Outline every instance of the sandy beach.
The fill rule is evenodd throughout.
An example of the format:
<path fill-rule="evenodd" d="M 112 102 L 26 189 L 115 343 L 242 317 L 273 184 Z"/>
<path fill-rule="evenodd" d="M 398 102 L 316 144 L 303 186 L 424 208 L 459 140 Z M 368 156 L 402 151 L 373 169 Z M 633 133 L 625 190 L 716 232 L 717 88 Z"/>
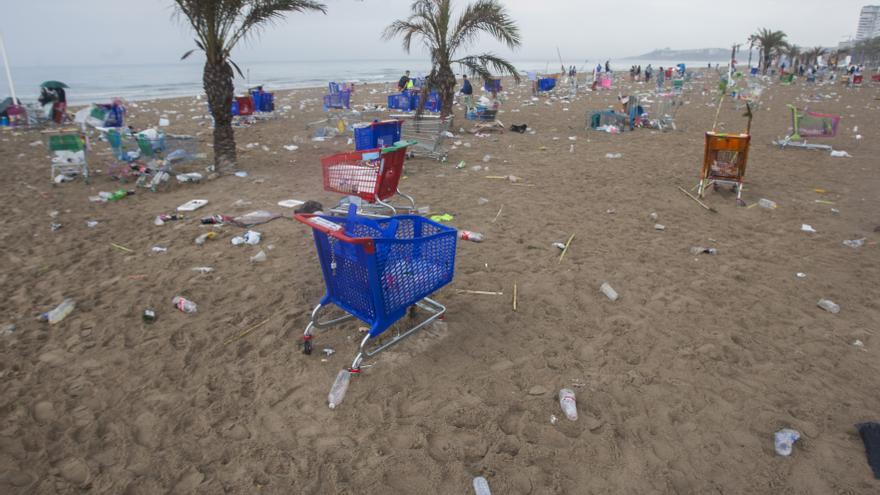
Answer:
<path fill-rule="evenodd" d="M 276 203 L 284 199 L 316 200 L 329 207 L 340 197 L 322 189 L 320 157 L 354 148 L 344 135 L 316 143 L 305 124 L 323 118 L 319 89 L 276 92 L 277 117 L 235 131 L 240 167 L 248 177 L 228 176 L 153 192 L 143 189 L 116 203 L 91 203 L 88 196 L 125 187 L 105 175 L 113 160 L 108 144 L 93 139 L 89 157 L 93 180 L 51 185 L 45 136 L 36 131 L 0 130 L 2 177 L 0 340 L 0 493 L 82 493 L 317 494 L 470 493 L 473 476 L 484 476 L 498 494 L 693 494 L 697 493 L 866 494 L 879 492 L 854 424 L 878 420 L 880 233 L 880 179 L 878 175 L 880 87 L 768 83 L 754 120 L 743 208 L 728 189 L 707 192 L 708 212 L 678 190 L 696 185 L 703 155 L 703 134 L 712 127 L 718 75 L 713 70 L 686 86 L 674 132 L 641 129 L 616 135 L 585 129 L 586 112 L 615 105 L 617 94 L 652 91 L 653 87 L 618 79 L 613 91 L 582 92 L 571 102 L 545 97 L 533 102 L 527 83 L 507 81 L 500 119 L 505 125 L 526 124 L 536 132 L 473 136 L 459 106 L 446 162 L 410 158 L 401 188 L 434 214 L 450 213 L 453 227 L 485 233 L 485 243 L 458 242 L 455 281 L 434 296 L 449 308 L 446 319 L 367 362 L 338 409 L 327 408 L 327 394 L 337 371 L 349 365 L 359 342 L 358 322 L 318 332 L 312 356 L 301 353 L 301 334 L 325 288 L 310 231 Z M 211 125 L 204 99 L 182 98 L 131 103 L 129 124 L 140 130 L 168 117 L 167 133 L 196 134 L 210 158 Z M 776 148 L 771 141 L 788 133 L 788 104 L 843 116 L 837 137 L 821 142 L 849 152 L 852 158 L 833 158 L 826 152 Z M 260 246 L 232 246 L 230 239 L 245 229 L 200 225 L 201 215 L 239 215 L 264 208 L 285 217 L 254 228 L 264 234 Z M 153 219 L 196 197 L 211 202 L 185 219 L 155 226 Z M 776 456 L 772 434 L 783 427 L 802 432 L 791 457 Z M 575 423 L 564 418 L 556 395 L 561 387 L 575 390 L 580 417 Z M 387 85 L 358 86 L 353 104 L 385 104 Z M 36 321 L 65 298 L 74 298 L 77 308 L 58 325 Z M 746 121 L 728 99 L 721 113 L 720 131 L 741 132 Z M 185 315 L 170 304 L 180 294 L 198 303 L 198 313 Z M 816 306 L 823 297 L 841 305 L 837 315 Z M 621 296 L 612 302 L 598 290 L 605 281 Z M 200 247 L 193 239 L 213 229 L 220 235 Z M 691 255 L 693 245 L 717 248 L 717 255 Z M 575 234 L 564 260 L 555 246 Z M 181 171 L 204 171 L 205 160 L 181 166 Z M 762 197 L 777 202 L 776 210 L 753 206 Z M 142 322 L 144 308 L 156 309 L 155 323 Z M 268 256 L 263 264 L 248 261 L 262 249 Z M 841 241 L 863 238 L 863 247 L 850 248 Z M 486 177 L 520 176 L 520 183 Z M 208 275 L 191 268 L 213 266 Z"/>

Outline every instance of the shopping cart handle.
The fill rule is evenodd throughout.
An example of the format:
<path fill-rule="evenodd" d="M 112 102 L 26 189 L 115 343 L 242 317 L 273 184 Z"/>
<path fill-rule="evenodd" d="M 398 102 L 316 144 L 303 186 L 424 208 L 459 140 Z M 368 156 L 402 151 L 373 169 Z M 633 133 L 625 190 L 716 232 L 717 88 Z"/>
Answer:
<path fill-rule="evenodd" d="M 366 252 L 371 253 L 375 252 L 375 245 L 372 238 L 355 238 L 351 237 L 344 232 L 342 226 L 326 219 L 320 215 L 310 214 L 295 214 L 294 219 L 338 240 L 350 244 L 359 244 L 363 245 Z"/>

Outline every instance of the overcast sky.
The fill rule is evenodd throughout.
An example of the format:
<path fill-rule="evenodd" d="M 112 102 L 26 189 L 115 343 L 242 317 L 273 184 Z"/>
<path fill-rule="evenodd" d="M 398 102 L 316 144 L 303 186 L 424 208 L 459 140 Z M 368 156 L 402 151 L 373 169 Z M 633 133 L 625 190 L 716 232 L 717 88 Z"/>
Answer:
<path fill-rule="evenodd" d="M 474 50 L 491 50 L 517 60 L 556 60 L 557 45 L 568 62 L 640 55 L 655 48 L 671 47 L 675 49 L 724 47 L 743 41 L 760 26 L 786 31 L 791 41 L 803 46 L 831 46 L 855 34 L 859 11 L 865 0 L 741 0 L 726 3 L 715 0 L 502 0 L 521 29 L 523 46 L 513 53 L 493 42 L 481 41 Z M 176 63 L 181 54 L 193 46 L 188 26 L 173 17 L 172 0 L 0 0 L 0 25 L 12 66 Z M 393 20 L 407 16 L 409 0 L 325 0 L 329 14 L 293 14 L 237 49 L 233 57 L 242 62 L 331 59 L 387 59 L 405 56 L 398 41 L 386 42 L 380 39 L 381 30 Z M 424 58 L 424 54 L 414 54 L 412 58 Z"/>

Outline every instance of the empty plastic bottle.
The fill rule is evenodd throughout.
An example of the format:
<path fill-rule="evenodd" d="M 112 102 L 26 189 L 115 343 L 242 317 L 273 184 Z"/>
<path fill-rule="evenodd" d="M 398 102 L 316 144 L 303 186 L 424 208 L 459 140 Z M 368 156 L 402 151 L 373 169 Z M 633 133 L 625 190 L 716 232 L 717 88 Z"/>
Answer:
<path fill-rule="evenodd" d="M 197 312 L 197 304 L 192 301 L 186 299 L 181 296 L 177 296 L 172 299 L 173 305 L 182 312 L 187 313 L 193 313 Z"/>
<path fill-rule="evenodd" d="M 826 299 L 822 299 L 818 301 L 818 306 L 823 309 L 833 314 L 836 314 L 840 312 L 840 306 L 830 300 Z"/>
<path fill-rule="evenodd" d="M 794 443 L 800 438 L 800 434 L 798 431 L 786 428 L 775 433 L 774 444 L 777 454 L 783 456 L 790 456 L 792 452 Z"/>
<path fill-rule="evenodd" d="M 69 298 L 62 301 L 57 307 L 50 311 L 42 314 L 40 320 L 47 321 L 52 325 L 61 321 L 75 309 L 75 301 Z"/>
<path fill-rule="evenodd" d="M 718 250 L 715 248 L 709 248 L 696 246 L 691 248 L 690 249 L 690 253 L 693 255 L 705 254 L 716 255 Z"/>
<path fill-rule="evenodd" d="M 335 409 L 343 400 L 347 390 L 350 380 L 350 376 L 351 374 L 349 370 L 343 369 L 338 374 L 334 382 L 328 395 L 328 405 L 330 409 Z"/>
<path fill-rule="evenodd" d="M 765 198 L 761 198 L 758 203 L 762 208 L 771 209 L 773 209 L 777 208 L 777 204 L 773 201 Z"/>
<path fill-rule="evenodd" d="M 475 495 L 491 495 L 491 493 L 488 482 L 483 476 L 478 476 L 473 479 L 473 487 Z"/>
<path fill-rule="evenodd" d="M 559 393 L 559 399 L 560 405 L 567 418 L 572 421 L 576 421 L 578 417 L 575 394 L 571 389 L 561 389 Z"/>
<path fill-rule="evenodd" d="M 600 291 L 605 295 L 612 301 L 616 301 L 619 297 L 618 293 L 606 282 L 600 286 Z"/>
<path fill-rule="evenodd" d="M 481 233 L 464 230 L 458 230 L 458 238 L 462 240 L 470 241 L 475 242 L 483 242 L 484 238 L 483 234 Z"/>

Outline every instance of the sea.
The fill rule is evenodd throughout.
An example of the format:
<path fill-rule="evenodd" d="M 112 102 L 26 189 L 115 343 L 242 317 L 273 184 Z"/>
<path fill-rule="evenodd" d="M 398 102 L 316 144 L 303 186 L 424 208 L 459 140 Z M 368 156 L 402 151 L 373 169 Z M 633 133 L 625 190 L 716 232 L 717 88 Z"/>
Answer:
<path fill-rule="evenodd" d="M 41 83 L 47 80 L 61 80 L 71 88 L 66 91 L 69 106 L 106 102 L 118 97 L 128 101 L 135 101 L 196 95 L 202 93 L 202 64 L 187 61 L 167 64 L 121 65 L 75 65 L 11 67 L 11 72 L 17 95 L 24 103 L 36 101 Z M 423 76 L 431 69 L 428 60 L 327 60 L 321 61 L 290 61 L 238 63 L 245 77 L 235 76 L 236 92 L 244 92 L 250 87 L 261 85 L 268 91 L 288 89 L 322 87 L 331 81 L 365 83 L 396 82 L 406 69 L 414 76 Z M 611 61 L 612 70 L 628 72 L 631 65 L 667 67 L 684 61 L 689 67 L 704 68 L 710 63 L 724 65 L 726 61 L 685 61 L 623 59 Z M 560 61 L 514 60 L 514 65 L 524 74 L 531 72 L 544 73 L 559 72 Z M 573 64 L 580 73 L 591 72 L 595 64 L 604 64 L 606 60 L 565 61 L 566 68 Z M 6 77 L 0 77 L 0 101 L 10 94 Z"/>

